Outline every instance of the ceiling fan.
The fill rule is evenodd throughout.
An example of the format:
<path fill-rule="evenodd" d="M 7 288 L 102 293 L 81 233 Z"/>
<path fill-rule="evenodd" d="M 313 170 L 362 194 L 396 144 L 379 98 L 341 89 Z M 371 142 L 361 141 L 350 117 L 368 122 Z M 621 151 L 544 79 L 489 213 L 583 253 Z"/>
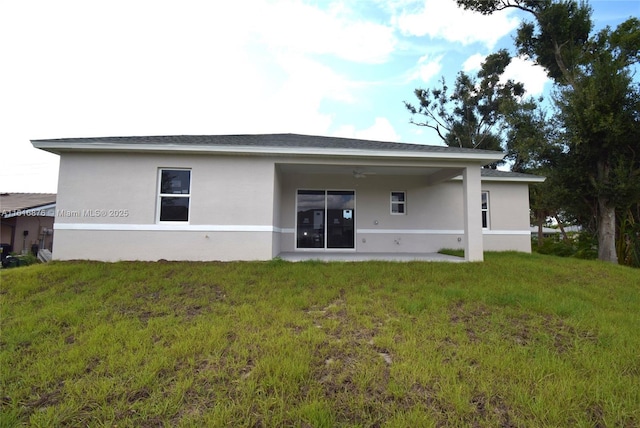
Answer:
<path fill-rule="evenodd" d="M 371 172 L 363 171 L 359 169 L 354 169 L 352 173 L 354 178 L 358 179 L 362 178 L 366 178 L 369 175 L 373 175 L 377 174 L 375 172 Z"/>

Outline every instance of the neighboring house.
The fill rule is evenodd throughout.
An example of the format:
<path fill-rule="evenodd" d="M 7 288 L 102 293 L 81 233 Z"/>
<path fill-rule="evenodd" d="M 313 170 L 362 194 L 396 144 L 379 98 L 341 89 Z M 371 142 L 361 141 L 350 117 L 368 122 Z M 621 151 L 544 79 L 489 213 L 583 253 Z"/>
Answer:
<path fill-rule="evenodd" d="M 550 237 L 558 235 L 561 233 L 561 230 L 558 228 L 547 227 L 545 225 L 542 229 L 543 237 Z M 581 232 L 582 228 L 578 225 L 572 225 L 570 226 L 564 226 L 564 230 L 567 235 L 571 234 L 575 234 Z M 532 238 L 537 239 L 539 232 L 538 226 L 532 226 L 530 227 Z"/>
<path fill-rule="evenodd" d="M 60 155 L 60 166 L 54 259 L 133 260 L 269 260 L 283 253 L 311 251 L 365 253 L 430 253 L 445 248 L 464 248 L 466 260 L 483 260 L 483 250 L 512 250 L 530 252 L 528 183 L 543 181 L 541 177 L 481 169 L 503 158 L 502 152 L 290 134 L 263 135 L 238 135 L 80 138 L 31 141 L 35 147 Z"/>
<path fill-rule="evenodd" d="M 30 193 L 0 193 L 0 242 L 5 252 L 13 252 L 19 254 L 25 254 L 37 248 L 52 250 L 54 221 L 56 202 L 56 194 Z"/>
<path fill-rule="evenodd" d="M 560 230 L 556 228 L 554 228 L 543 226 L 542 231 L 543 237 L 549 237 L 554 236 L 560 234 Z M 537 239 L 539 232 L 539 227 L 537 226 L 531 226 L 530 229 L 532 237 L 532 238 Z"/>

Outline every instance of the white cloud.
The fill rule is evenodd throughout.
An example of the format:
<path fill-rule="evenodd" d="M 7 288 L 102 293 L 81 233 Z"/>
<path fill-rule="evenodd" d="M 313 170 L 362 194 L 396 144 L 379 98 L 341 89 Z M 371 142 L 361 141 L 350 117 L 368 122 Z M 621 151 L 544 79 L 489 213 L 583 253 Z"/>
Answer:
<path fill-rule="evenodd" d="M 442 61 L 445 55 L 434 56 L 428 53 L 418 59 L 417 63 L 406 73 L 404 75 L 403 82 L 406 83 L 414 82 L 415 80 L 419 80 L 423 83 L 429 83 L 435 76 L 440 77 L 440 74 L 443 68 Z"/>
<path fill-rule="evenodd" d="M 423 82 L 428 83 L 433 77 L 438 76 L 442 69 L 442 63 L 443 55 L 433 58 L 428 54 L 421 57 L 418 61 L 416 69 L 412 75 L 412 80 L 416 78 L 420 78 Z"/>
<path fill-rule="evenodd" d="M 338 74 L 328 67 L 303 55 L 278 55 L 277 63 L 284 75 L 281 84 L 274 88 L 266 103 L 257 110 L 265 122 L 259 125 L 260 132 L 275 132 L 326 133 L 332 122 L 332 115 L 320 113 L 320 108 L 323 101 L 329 99 L 350 103 L 354 101 L 352 93 L 353 86 L 352 82 Z"/>
<path fill-rule="evenodd" d="M 396 142 L 400 141 L 400 137 L 395 130 L 387 118 L 383 117 L 376 117 L 374 123 L 371 127 L 361 130 L 356 130 L 354 125 L 343 125 L 334 132 L 334 136 L 349 138 L 354 138 L 378 141 Z"/>
<path fill-rule="evenodd" d="M 512 59 L 511 63 L 506 68 L 502 78 L 503 81 L 511 79 L 517 82 L 522 82 L 525 86 L 528 95 L 540 95 L 544 90 L 545 84 L 550 81 L 544 68 L 536 64 L 527 58 L 523 57 L 517 57 Z"/>
<path fill-rule="evenodd" d="M 424 0 L 421 9 L 416 12 L 402 12 L 395 19 L 397 25 L 403 34 L 415 36 L 423 36 L 427 35 L 433 38 L 441 38 L 451 42 L 456 42 L 466 45 L 477 42 L 484 43 L 490 50 L 494 47 L 498 40 L 508 34 L 518 26 L 518 19 L 512 16 L 513 11 L 506 11 L 490 15 L 483 15 L 459 8 L 453 0 Z"/>
<path fill-rule="evenodd" d="M 283 0 L 264 8 L 264 13 L 254 30 L 258 38 L 271 49 L 283 48 L 295 52 L 304 52 L 308 54 L 330 54 L 349 61 L 363 63 L 384 63 L 393 51 L 397 42 L 392 27 L 354 17 L 352 13 L 342 4 L 334 4 L 326 10 L 296 1 Z"/>
<path fill-rule="evenodd" d="M 468 73 L 468 72 L 480 70 L 481 66 L 487 56 L 477 53 L 468 58 L 463 64 L 463 71 Z"/>
<path fill-rule="evenodd" d="M 531 95 L 540 95 L 544 90 L 545 84 L 550 81 L 547 76 L 544 68 L 537 65 L 526 57 L 514 57 L 506 68 L 501 80 L 503 83 L 509 79 L 514 81 L 523 83 L 528 94 Z M 477 53 L 468 58 L 463 64 L 463 70 L 466 72 L 478 71 L 487 57 Z"/>

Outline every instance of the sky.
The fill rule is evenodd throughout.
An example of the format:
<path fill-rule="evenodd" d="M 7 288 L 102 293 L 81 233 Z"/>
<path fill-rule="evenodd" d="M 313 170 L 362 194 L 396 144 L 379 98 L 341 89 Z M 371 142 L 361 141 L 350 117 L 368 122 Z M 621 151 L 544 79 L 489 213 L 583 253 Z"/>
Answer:
<path fill-rule="evenodd" d="M 441 145 L 440 139 L 426 128 L 413 125 L 402 101 L 414 102 L 414 88 L 434 88 L 442 77 L 451 84 L 460 70 L 474 75 L 485 57 L 503 47 L 514 53 L 513 38 L 520 21 L 529 17 L 512 10 L 484 16 L 457 8 L 454 0 L 344 0 L 340 1 L 252 0 L 217 1 L 121 0 L 99 1 L 83 0 L 0 0 L 0 192 L 57 192 L 58 156 L 33 148 L 29 140 L 54 138 L 161 135 L 293 133 Z M 640 16 L 640 0 L 592 0 L 594 27 L 615 26 L 631 16 Z M 547 94 L 552 86 L 543 69 L 522 58 L 515 58 L 507 70 L 507 77 L 523 82 L 529 95 Z"/>

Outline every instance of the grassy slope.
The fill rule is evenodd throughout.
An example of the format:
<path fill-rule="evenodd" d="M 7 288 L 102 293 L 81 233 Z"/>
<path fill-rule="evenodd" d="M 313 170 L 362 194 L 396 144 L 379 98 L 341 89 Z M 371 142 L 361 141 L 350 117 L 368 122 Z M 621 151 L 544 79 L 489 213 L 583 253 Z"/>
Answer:
<path fill-rule="evenodd" d="M 424 263 L 287 263 L 278 261 L 259 263 L 54 263 L 1 272 L 0 425 L 67 426 L 367 426 L 640 426 L 640 271 L 596 262 L 527 254 L 488 254 L 484 263 L 460 264 Z"/>

